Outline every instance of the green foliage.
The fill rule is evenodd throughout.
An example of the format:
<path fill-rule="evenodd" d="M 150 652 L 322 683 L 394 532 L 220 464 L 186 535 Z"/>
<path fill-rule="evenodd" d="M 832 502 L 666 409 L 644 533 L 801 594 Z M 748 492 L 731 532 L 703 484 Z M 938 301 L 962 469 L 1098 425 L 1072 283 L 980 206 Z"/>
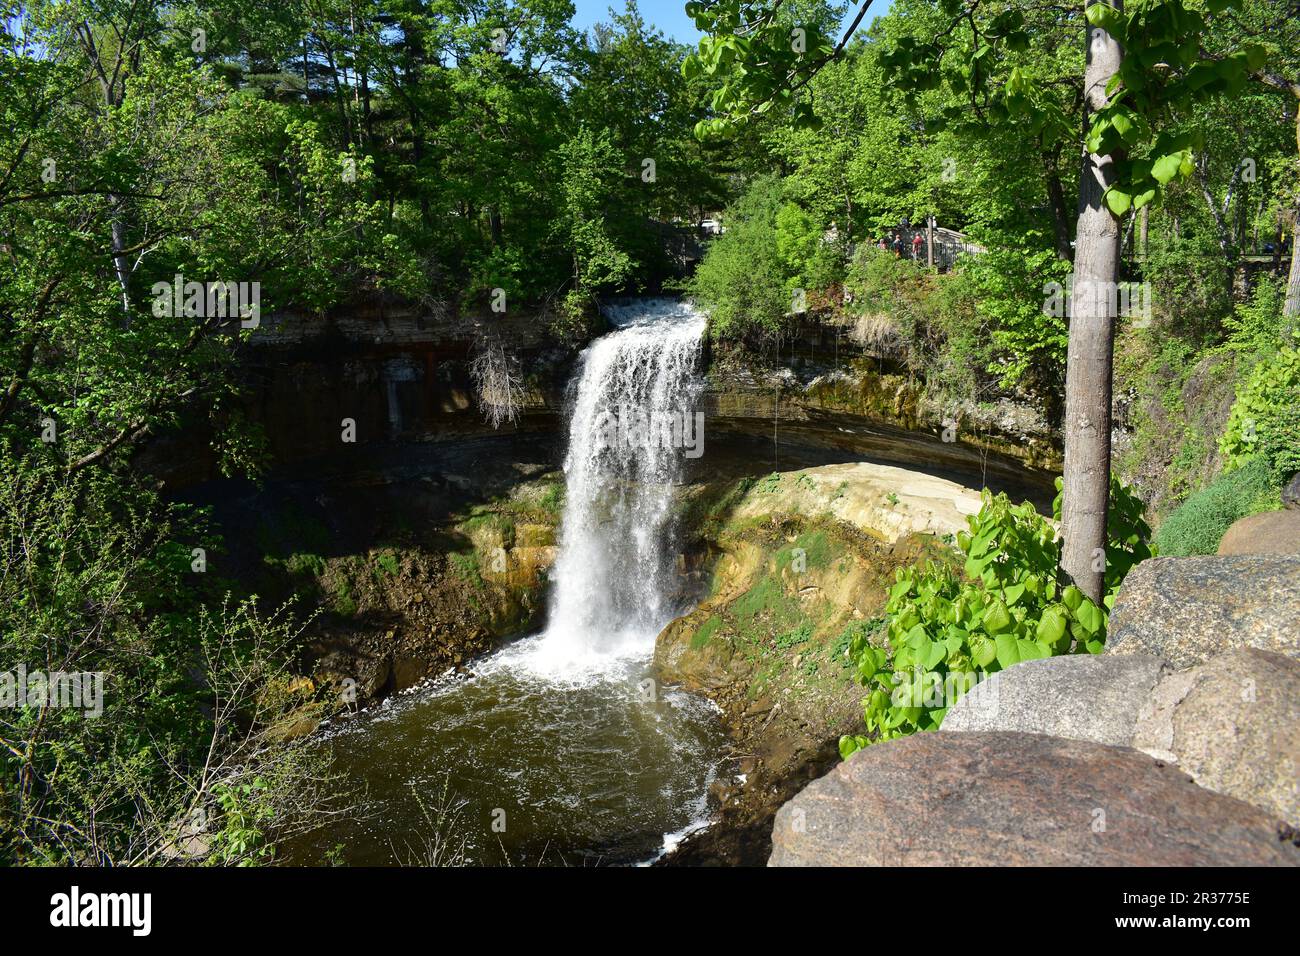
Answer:
<path fill-rule="evenodd" d="M 66 477 L 31 460 L 0 455 L 0 655 L 7 678 L 20 664 L 29 672 L 99 675 L 103 690 L 99 708 L 69 708 L 29 699 L 0 709 L 0 739 L 16 745 L 0 748 L 0 858 L 8 863 L 122 865 L 153 864 L 199 820 L 193 833 L 213 841 L 224 863 L 264 860 L 272 831 L 310 813 L 309 801 L 294 807 L 284 797 L 302 778 L 321 773 L 310 754 L 289 761 L 284 748 L 261 735 L 292 704 L 265 691 L 289 680 L 288 667 L 302 647 L 302 625 L 283 612 L 265 613 L 254 601 L 231 598 L 211 565 L 205 575 L 192 571 L 191 542 L 207 542 L 210 562 L 219 556 L 200 514 L 159 502 L 153 492 L 121 477 L 93 470 Z M 276 783 L 256 797 L 259 809 L 236 803 L 257 778 Z"/>
<path fill-rule="evenodd" d="M 557 156 L 561 181 L 561 213 L 553 227 L 566 246 L 572 250 L 574 292 L 587 294 L 620 285 L 628 279 L 633 267 L 632 260 L 609 233 L 605 222 L 611 211 L 608 183 L 618 181 L 622 174 L 620 159 L 611 144 L 608 135 L 595 133 L 583 125 L 560 149 Z"/>
<path fill-rule="evenodd" d="M 1280 504 L 1279 492 L 1268 464 L 1263 458 L 1255 458 L 1233 471 L 1224 474 L 1206 488 L 1190 497 L 1160 524 L 1154 538 L 1154 546 L 1162 556 L 1204 555 L 1216 553 L 1222 536 L 1233 522 L 1247 515 L 1277 508 Z"/>
<path fill-rule="evenodd" d="M 805 621 L 796 627 L 776 636 L 775 641 L 776 648 L 787 649 L 809 642 L 812 638 L 814 628 L 811 622 Z"/>
<path fill-rule="evenodd" d="M 1225 455 L 1225 470 L 1230 471 L 1240 467 L 1256 456 L 1262 457 L 1268 464 L 1276 484 L 1280 485 L 1300 468 L 1300 348 L 1283 348 L 1273 356 L 1260 361 L 1239 386 L 1225 431 L 1220 441 L 1220 451 Z"/>
<path fill-rule="evenodd" d="M 849 268 L 844 287 L 850 293 L 855 311 L 887 314 L 898 324 L 905 340 L 918 344 L 936 333 L 934 313 L 930 297 L 935 280 L 918 264 L 910 260 L 896 257 L 893 253 L 863 244 L 858 250 Z"/>
<path fill-rule="evenodd" d="M 725 213 L 726 232 L 713 240 L 689 285 L 689 291 L 699 305 L 708 311 L 710 335 L 716 339 L 770 336 L 780 331 L 791 308 L 790 280 L 794 277 L 778 246 L 776 219 L 783 204 L 781 184 L 774 176 L 754 180 L 739 201 Z"/>
<path fill-rule="evenodd" d="M 866 620 L 849 622 L 832 643 L 830 655 L 832 659 L 847 667 L 852 665 L 852 648 L 857 644 L 880 643 L 881 633 L 887 625 L 887 618 L 880 616 Z"/>
<path fill-rule="evenodd" d="M 826 5 L 803 5 L 803 11 L 813 15 L 803 19 L 795 9 L 782 9 L 782 4 L 751 4 L 739 0 L 705 3 L 687 2 L 686 13 L 705 34 L 696 53 L 682 63 L 682 73 L 688 80 L 704 76 L 724 81 L 715 88 L 710 104 L 716 117 L 699 122 L 695 131 L 701 139 L 727 130 L 729 117 L 746 114 L 752 109 L 764 113 L 773 106 L 786 107 L 799 122 L 815 126 L 818 122 L 810 103 L 797 99 L 792 88 L 797 76 L 811 64 L 825 62 L 834 50 L 830 31 L 835 26 Z M 795 28 L 802 33 L 797 38 L 791 35 Z"/>
<path fill-rule="evenodd" d="M 342 617 L 353 617 L 357 612 L 358 608 L 349 581 L 344 577 L 340 576 L 335 582 L 332 606 L 335 612 Z"/>
<path fill-rule="evenodd" d="M 797 552 L 801 552 L 805 570 L 823 567 L 830 561 L 830 541 L 825 532 L 813 530 L 800 534 L 793 544 L 778 551 L 775 560 L 779 571 L 792 568 L 798 556 Z"/>
<path fill-rule="evenodd" d="M 1090 24 L 1104 29 L 1126 49 L 1118 71 L 1107 89 L 1108 103 L 1091 118 L 1085 145 L 1093 153 L 1116 156 L 1116 180 L 1107 190 L 1104 201 L 1116 217 L 1153 201 L 1176 177 L 1189 177 L 1193 170 L 1193 151 L 1202 147 L 1201 138 L 1193 132 L 1180 132 L 1162 125 L 1169 111 L 1241 93 L 1251 73 L 1265 64 L 1267 52 L 1256 43 L 1245 43 L 1225 56 L 1205 57 L 1204 36 L 1209 28 L 1207 14 L 1219 15 L 1238 5 L 1236 0 L 1210 0 L 1203 10 L 1190 8 L 1179 0 L 1149 0 L 1123 12 L 1104 4 L 1089 5 L 1084 12 Z"/>
<path fill-rule="evenodd" d="M 1223 327 L 1229 334 L 1222 347 L 1228 350 L 1249 355 L 1274 353 L 1279 347 L 1300 344 L 1300 328 L 1293 328 L 1284 315 L 1284 284 L 1280 278 L 1263 275 L 1256 277 L 1250 299 L 1236 305 L 1234 312 L 1223 319 Z"/>
<path fill-rule="evenodd" d="M 1058 584 L 1059 545 L 1054 528 L 1028 502 L 1015 506 L 1004 496 L 984 492 L 981 512 L 968 518 L 969 529 L 958 534 L 957 544 L 966 561 L 960 571 L 939 561 L 898 571 L 886 605 L 888 648 L 876 646 L 869 633 L 856 636 L 849 648 L 858 679 L 870 690 L 863 704 L 867 734 L 841 737 L 840 750 L 845 757 L 872 742 L 939 727 L 948 708 L 983 677 L 1019 662 L 1068 653 L 1100 653 L 1104 643 L 1109 606 L 1123 576 L 1134 563 L 1150 555 L 1140 501 L 1112 481 L 1105 607 L 1093 604 L 1076 586 Z"/>
<path fill-rule="evenodd" d="M 1205 343 L 1216 335 L 1232 313 L 1232 295 L 1225 279 L 1226 272 L 1221 254 L 1207 234 L 1199 233 L 1179 238 L 1160 236 L 1152 243 L 1144 268 L 1144 276 L 1151 286 L 1152 297 L 1159 310 L 1159 327 L 1166 335 L 1172 334 L 1193 345 Z"/>
<path fill-rule="evenodd" d="M 540 508 L 547 513 L 554 516 L 558 516 L 562 513 L 565 496 L 565 487 L 562 482 L 556 481 L 548 486 L 538 502 Z"/>
<path fill-rule="evenodd" d="M 291 575 L 320 577 L 325 573 L 326 565 L 324 558 L 319 555 L 309 553 L 295 552 L 283 561 L 283 566 Z M 276 559 L 269 557 L 264 559 L 269 563 L 281 563 Z"/>
<path fill-rule="evenodd" d="M 215 835 L 212 846 L 211 862 L 216 865 L 233 865 L 248 866 L 270 862 L 273 856 L 273 847 L 266 842 L 266 830 L 274 820 L 274 808 L 266 798 L 268 789 L 267 782 L 259 776 L 250 781 L 232 784 L 224 784 L 214 788 L 215 800 L 223 815 L 223 827 Z"/>
<path fill-rule="evenodd" d="M 996 349 L 987 371 L 998 375 L 1001 388 L 1024 387 L 1040 396 L 1063 391 L 1068 325 L 1065 309 L 1045 307 L 1044 303 L 1061 303 L 1068 286 L 1070 265 L 1029 235 L 1016 244 L 992 244 L 985 254 L 968 258 L 960 269 Z"/>
<path fill-rule="evenodd" d="M 993 364 L 995 354 L 985 318 L 981 315 L 977 284 L 970 280 L 967 260 L 951 275 L 937 276 L 916 262 L 870 246 L 860 246 L 848 270 L 843 284 L 852 301 L 849 310 L 883 325 L 887 331 L 878 347 L 888 351 L 895 344 L 906 358 L 910 368 L 925 376 L 929 389 L 954 400 L 974 399 L 987 393 L 990 385 L 986 372 Z"/>
<path fill-rule="evenodd" d="M 476 554 L 472 553 L 453 552 L 448 555 L 448 560 L 455 573 L 474 588 L 483 588 L 484 584 L 481 574 Z"/>

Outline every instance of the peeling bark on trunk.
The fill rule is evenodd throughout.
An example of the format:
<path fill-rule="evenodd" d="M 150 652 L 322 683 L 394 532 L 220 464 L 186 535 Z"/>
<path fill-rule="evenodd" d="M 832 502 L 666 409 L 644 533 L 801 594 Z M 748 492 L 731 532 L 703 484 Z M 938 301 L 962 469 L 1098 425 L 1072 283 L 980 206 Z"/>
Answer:
<path fill-rule="evenodd" d="M 123 251 L 127 248 L 125 213 L 122 207 L 123 200 L 117 196 L 109 196 L 111 221 L 110 226 L 112 251 L 115 271 L 119 285 L 124 313 L 124 324 L 129 328 L 131 319 L 130 292 L 131 269 L 128 255 Z"/>
<path fill-rule="evenodd" d="M 1064 427 L 1065 444 L 1061 530 L 1062 537 L 1061 568 L 1063 575 L 1099 605 L 1102 600 L 1110 467 L 1111 406 L 1115 287 L 1118 277 L 1120 230 L 1116 217 L 1104 205 L 1102 196 L 1114 177 L 1113 157 L 1083 154 L 1075 254 L 1075 266 L 1068 348 Z M 1085 84 L 1086 116 L 1093 113 L 1106 104 L 1105 87 L 1122 62 L 1120 45 L 1102 29 L 1088 27 Z M 1115 0 L 1110 5 L 1122 10 L 1122 0 Z"/>

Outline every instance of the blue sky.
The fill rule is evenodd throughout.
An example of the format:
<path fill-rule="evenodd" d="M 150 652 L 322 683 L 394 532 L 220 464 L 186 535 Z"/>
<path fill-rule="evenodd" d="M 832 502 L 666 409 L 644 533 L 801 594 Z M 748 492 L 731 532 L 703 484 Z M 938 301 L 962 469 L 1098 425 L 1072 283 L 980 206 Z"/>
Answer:
<path fill-rule="evenodd" d="M 640 0 L 638 5 L 643 17 L 670 37 L 686 44 L 694 45 L 701 36 L 683 10 L 686 0 Z M 621 12 L 624 7 L 624 0 L 573 0 L 576 11 L 572 24 L 585 30 L 594 24 L 608 19 L 608 10 L 611 6 Z M 862 25 L 863 30 L 877 16 L 887 12 L 893 0 L 873 0 L 872 5 Z M 859 7 L 858 2 L 852 2 L 846 17 L 846 26 Z"/>

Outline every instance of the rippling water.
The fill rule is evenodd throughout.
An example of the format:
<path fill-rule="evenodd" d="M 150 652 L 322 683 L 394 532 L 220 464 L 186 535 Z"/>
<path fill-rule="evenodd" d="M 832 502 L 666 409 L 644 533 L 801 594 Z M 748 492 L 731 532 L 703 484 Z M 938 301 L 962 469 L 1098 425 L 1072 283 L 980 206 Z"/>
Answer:
<path fill-rule="evenodd" d="M 443 678 L 330 728 L 318 746 L 329 746 L 350 781 L 365 788 L 349 815 L 284 847 L 285 863 L 318 864 L 336 844 L 340 860 L 354 866 L 426 862 L 426 841 L 440 835 L 452 850 L 463 849 L 464 862 L 482 865 L 608 865 L 650 861 L 683 832 L 705 823 L 705 795 L 726 740 L 713 706 L 699 696 L 653 687 L 644 661 L 623 660 L 575 681 L 550 678 L 532 668 L 544 638 L 534 636 L 485 659 L 467 675 Z M 437 822 L 438 808 L 460 805 L 447 821 Z"/>

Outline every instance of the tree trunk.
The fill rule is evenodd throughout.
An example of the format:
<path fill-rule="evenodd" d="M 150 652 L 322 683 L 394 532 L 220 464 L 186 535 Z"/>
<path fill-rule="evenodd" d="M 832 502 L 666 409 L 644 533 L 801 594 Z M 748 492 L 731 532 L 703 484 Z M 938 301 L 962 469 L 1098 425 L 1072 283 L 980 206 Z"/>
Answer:
<path fill-rule="evenodd" d="M 1114 156 L 1083 155 L 1076 239 L 1074 280 L 1069 331 L 1064 426 L 1065 445 L 1061 531 L 1062 538 L 1061 571 L 1094 602 L 1101 604 L 1104 586 L 1104 564 L 1110 469 L 1112 361 L 1116 283 L 1118 278 L 1120 229 L 1117 219 L 1104 205 L 1102 196 L 1114 177 Z M 1102 29 L 1089 27 L 1085 79 L 1085 118 L 1106 104 L 1105 86 L 1120 66 L 1122 54 L 1119 44 Z M 1122 0 L 1111 0 L 1111 5 L 1122 10 Z M 1088 0 L 1088 6 L 1105 0 Z"/>
<path fill-rule="evenodd" d="M 1300 197 L 1292 208 L 1292 233 L 1290 265 L 1283 311 L 1284 318 L 1293 319 L 1300 317 Z M 1300 84 L 1295 84 L 1290 88 L 1296 97 L 1296 135 L 1297 151 L 1300 155 Z M 1300 175 L 1300 157 L 1295 164 Z"/>
<path fill-rule="evenodd" d="M 1300 206 L 1293 211 L 1293 229 L 1289 270 L 1283 316 L 1289 319 L 1294 319 L 1300 317 Z"/>
<path fill-rule="evenodd" d="M 489 220 L 491 240 L 494 248 L 501 246 L 503 241 L 503 231 L 502 218 L 498 207 L 494 203 L 489 209 Z"/>
<path fill-rule="evenodd" d="M 1063 190 L 1057 170 L 1055 157 L 1045 153 L 1043 157 L 1047 192 L 1052 218 L 1057 257 L 1066 262 L 1072 261 L 1074 253 L 1070 238 L 1067 209 Z"/>
<path fill-rule="evenodd" d="M 129 328 L 131 319 L 130 290 L 131 268 L 129 258 L 124 251 L 126 247 L 126 227 L 124 204 L 124 199 L 115 195 L 109 195 L 111 246 L 115 273 L 118 281 L 124 314 L 124 324 Z"/>

